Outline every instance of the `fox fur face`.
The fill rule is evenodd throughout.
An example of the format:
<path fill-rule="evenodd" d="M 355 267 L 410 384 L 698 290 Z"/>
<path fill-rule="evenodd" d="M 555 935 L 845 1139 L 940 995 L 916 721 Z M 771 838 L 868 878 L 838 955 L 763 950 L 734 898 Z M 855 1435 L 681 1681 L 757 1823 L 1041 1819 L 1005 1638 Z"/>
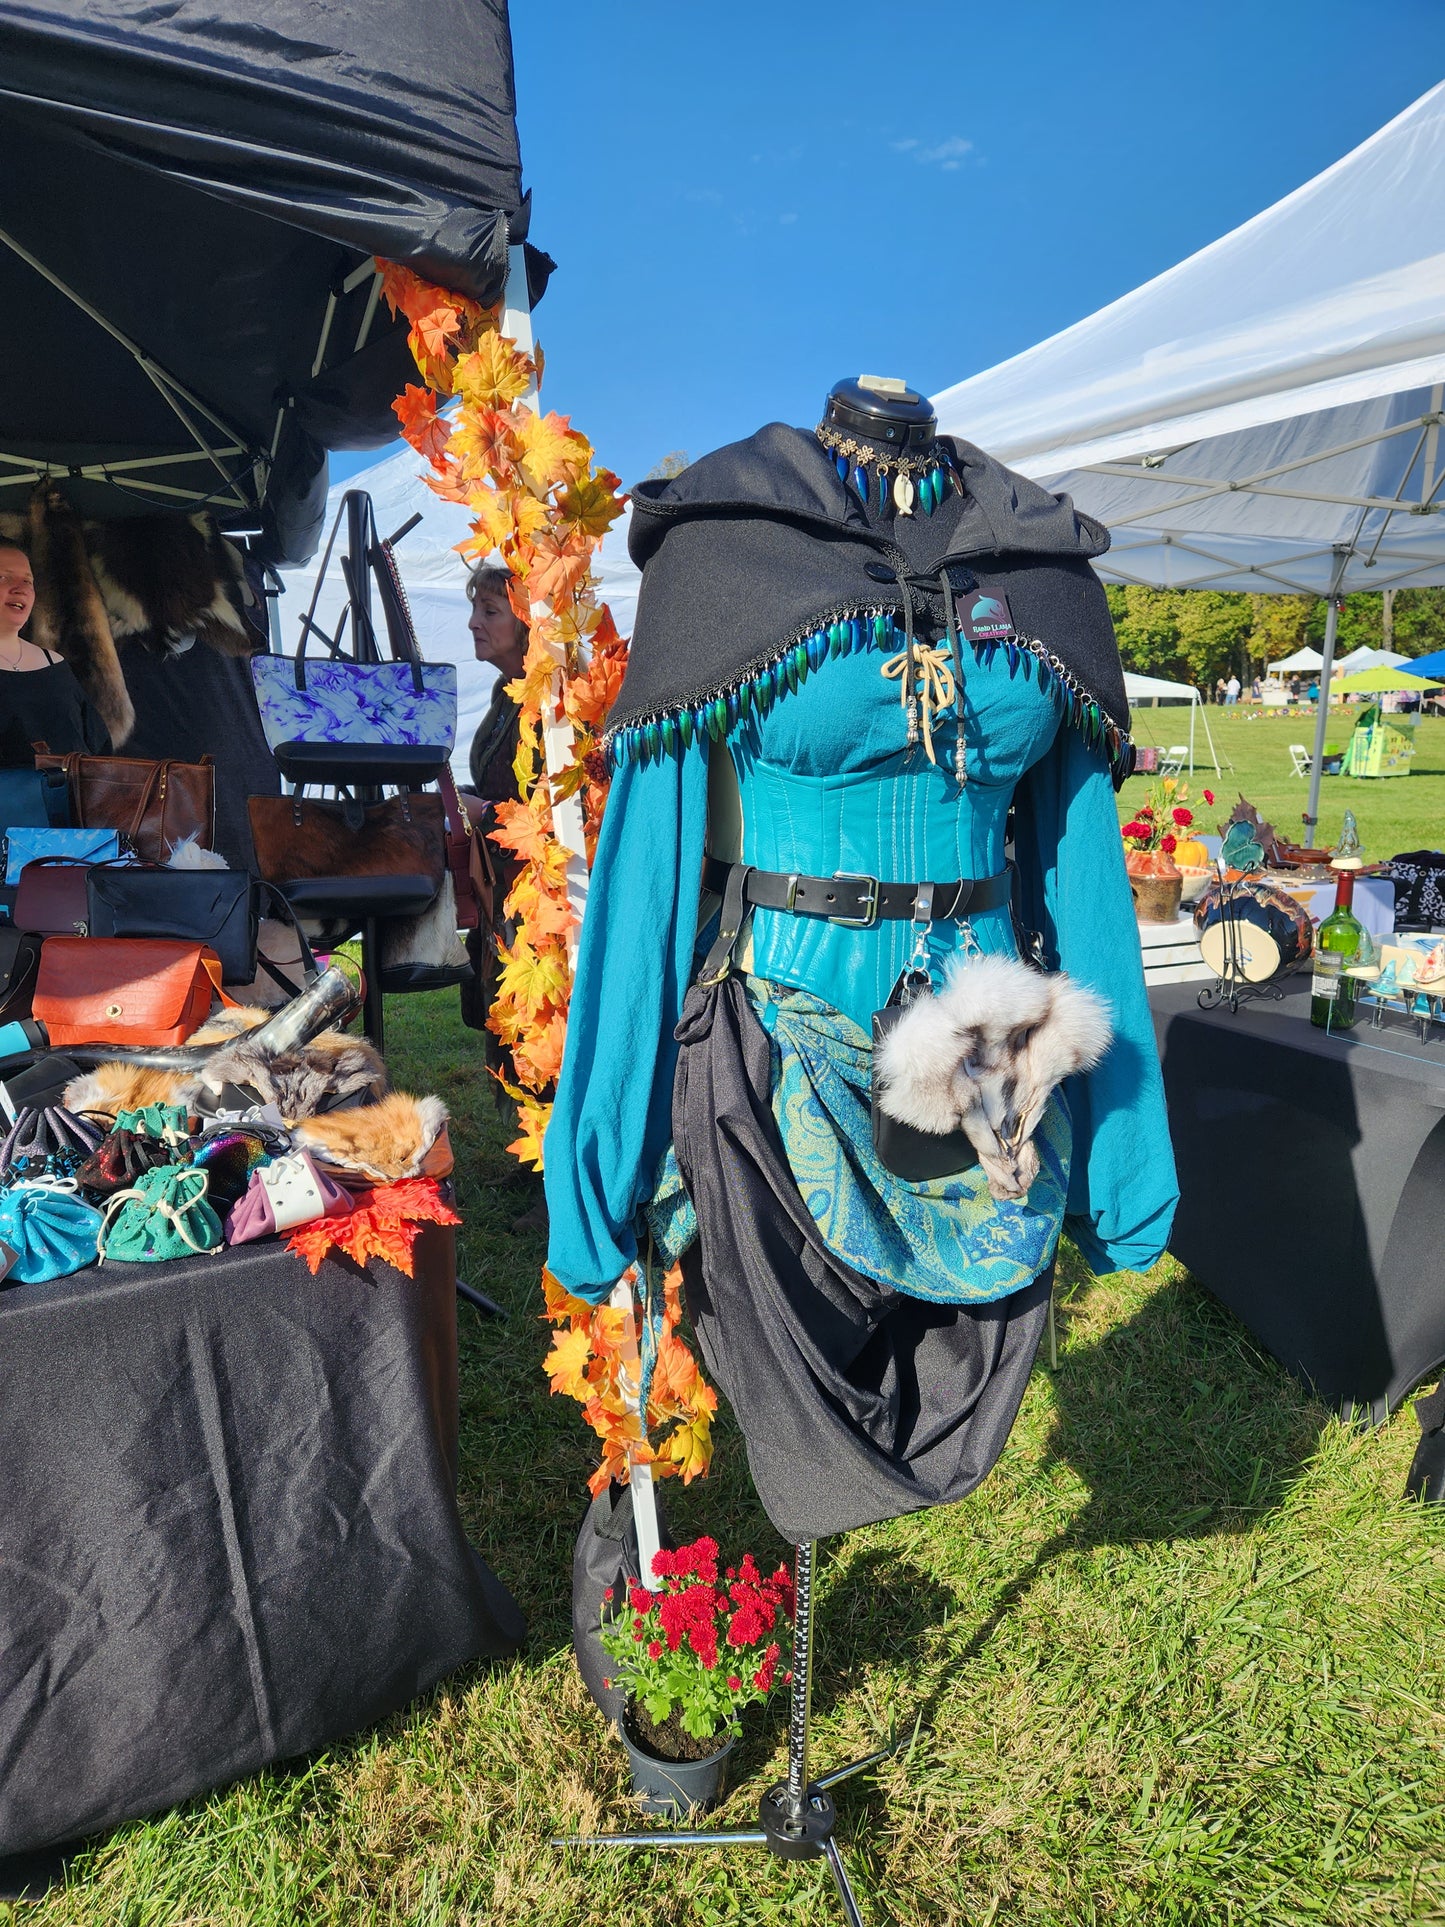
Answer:
<path fill-rule="evenodd" d="M 962 1129 L 976 1150 L 995 1200 L 1025 1198 L 1040 1166 L 1032 1136 L 1051 1092 L 1063 1078 L 1094 1067 L 1108 1047 L 1112 1033 L 1108 1006 L 1101 997 L 1062 974 L 1044 975 L 1008 957 L 986 956 L 953 966 L 943 992 L 916 1000 L 878 1046 L 879 1103 L 890 1117 L 937 1136 Z"/>

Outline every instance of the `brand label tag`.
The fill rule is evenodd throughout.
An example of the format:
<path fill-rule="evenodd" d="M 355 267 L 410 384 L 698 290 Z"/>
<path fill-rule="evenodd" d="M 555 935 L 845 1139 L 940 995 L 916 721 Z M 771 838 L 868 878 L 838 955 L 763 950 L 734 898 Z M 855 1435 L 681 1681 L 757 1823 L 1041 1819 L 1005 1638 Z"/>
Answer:
<path fill-rule="evenodd" d="M 958 605 L 958 615 L 961 632 L 970 643 L 983 643 L 1007 640 L 1016 634 L 1006 594 L 980 587 L 961 599 Z"/>

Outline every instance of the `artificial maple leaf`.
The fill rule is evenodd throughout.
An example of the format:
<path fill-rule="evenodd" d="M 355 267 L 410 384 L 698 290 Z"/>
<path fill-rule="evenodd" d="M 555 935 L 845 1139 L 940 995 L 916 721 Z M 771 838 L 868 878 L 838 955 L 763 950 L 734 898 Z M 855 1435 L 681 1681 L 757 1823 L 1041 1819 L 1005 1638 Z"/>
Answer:
<path fill-rule="evenodd" d="M 510 949 L 499 946 L 499 954 L 504 958 L 499 987 L 503 995 L 513 999 L 521 1007 L 531 1012 L 540 1011 L 545 1004 L 564 1002 L 569 988 L 565 951 L 537 952 L 521 936 Z"/>
<path fill-rule="evenodd" d="M 587 1370 L 592 1354 L 591 1337 L 586 1328 L 575 1328 L 555 1336 L 542 1368 L 549 1375 L 551 1392 L 578 1398 L 586 1398 Z"/>
<path fill-rule="evenodd" d="M 528 936 L 534 940 L 556 937 L 564 937 L 576 926 L 576 917 L 565 897 L 559 899 L 549 893 L 538 891 L 525 919 Z"/>
<path fill-rule="evenodd" d="M 622 514 L 626 502 L 614 493 L 618 478 L 604 471 L 595 477 L 582 477 L 565 485 L 558 494 L 557 505 L 560 518 L 594 540 L 600 540 L 614 521 Z"/>
<path fill-rule="evenodd" d="M 528 1100 L 519 1105 L 519 1122 L 522 1128 L 520 1136 L 506 1147 L 507 1151 L 539 1173 L 543 1168 L 543 1139 L 551 1111 L 551 1104 L 541 1105 Z"/>
<path fill-rule="evenodd" d="M 517 350 L 515 343 L 497 333 L 489 333 L 482 338 L 475 349 L 458 357 L 452 372 L 454 388 L 467 404 L 480 410 L 504 409 L 527 392 L 533 372 L 533 363 Z"/>
<path fill-rule="evenodd" d="M 454 450 L 469 476 L 475 479 L 488 478 L 500 487 L 514 484 L 514 466 L 520 447 L 513 418 L 509 412 L 492 409 L 480 409 L 464 405 L 459 415 Z"/>
<path fill-rule="evenodd" d="M 443 468 L 452 432 L 451 424 L 437 415 L 435 395 L 429 390 L 410 383 L 392 405 L 400 423 L 403 436 L 412 447 L 438 469 Z"/>
<path fill-rule="evenodd" d="M 585 439 L 570 428 L 569 419 L 550 411 L 546 415 L 529 413 L 518 429 L 522 452 L 517 463 L 518 473 L 532 491 L 541 497 L 560 484 L 575 480 L 589 465 L 591 450 Z"/>
<path fill-rule="evenodd" d="M 537 537 L 533 545 L 534 557 L 527 576 L 528 588 L 534 600 L 542 600 L 556 605 L 569 599 L 590 572 L 590 553 L 585 538 L 550 533 Z"/>
<path fill-rule="evenodd" d="M 554 1009 L 544 1025 L 532 1031 L 524 1042 L 518 1045 L 514 1053 L 518 1060 L 519 1071 L 525 1066 L 540 1087 L 555 1082 L 560 1073 L 566 1029 L 566 1017 L 562 1011 Z"/>
<path fill-rule="evenodd" d="M 487 832 L 490 840 L 511 851 L 526 861 L 545 862 L 547 846 L 552 836 L 548 810 L 533 807 L 539 799 L 535 797 L 531 803 L 504 801 L 497 804 L 495 812 L 498 826 Z"/>
<path fill-rule="evenodd" d="M 459 332 L 461 320 L 457 307 L 450 299 L 443 298 L 427 312 L 417 315 L 413 322 L 412 333 L 425 355 L 430 358 L 441 359 L 447 356 L 450 342 Z"/>

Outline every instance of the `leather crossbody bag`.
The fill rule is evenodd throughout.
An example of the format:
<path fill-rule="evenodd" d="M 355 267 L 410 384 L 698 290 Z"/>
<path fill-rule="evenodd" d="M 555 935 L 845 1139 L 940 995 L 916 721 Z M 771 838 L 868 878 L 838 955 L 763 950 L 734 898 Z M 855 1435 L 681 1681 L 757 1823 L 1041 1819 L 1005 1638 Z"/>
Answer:
<path fill-rule="evenodd" d="M 208 1018 L 215 995 L 221 994 L 221 967 L 215 953 L 196 943 L 158 939 L 105 939 L 59 936 L 45 940 L 33 1002 L 33 1016 L 45 1025 L 52 1046 L 97 1043 L 154 1047 L 183 1044 Z"/>

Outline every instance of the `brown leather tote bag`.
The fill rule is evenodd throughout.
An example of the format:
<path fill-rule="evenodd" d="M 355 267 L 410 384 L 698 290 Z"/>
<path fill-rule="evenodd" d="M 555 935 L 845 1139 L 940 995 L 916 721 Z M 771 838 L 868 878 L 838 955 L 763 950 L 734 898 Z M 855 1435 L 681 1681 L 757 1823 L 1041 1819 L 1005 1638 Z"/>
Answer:
<path fill-rule="evenodd" d="M 67 777 L 73 822 L 79 827 L 114 829 L 146 861 L 165 865 L 178 841 L 192 835 L 206 848 L 214 847 L 214 768 L 209 756 L 196 763 L 75 754 L 36 754 L 36 768 L 64 768 Z"/>
<path fill-rule="evenodd" d="M 429 793 L 403 793 L 375 804 L 281 796 L 252 796 L 247 803 L 259 872 L 266 881 L 279 884 L 312 877 L 427 876 L 439 890 L 446 865 L 446 825 L 442 797 Z"/>

